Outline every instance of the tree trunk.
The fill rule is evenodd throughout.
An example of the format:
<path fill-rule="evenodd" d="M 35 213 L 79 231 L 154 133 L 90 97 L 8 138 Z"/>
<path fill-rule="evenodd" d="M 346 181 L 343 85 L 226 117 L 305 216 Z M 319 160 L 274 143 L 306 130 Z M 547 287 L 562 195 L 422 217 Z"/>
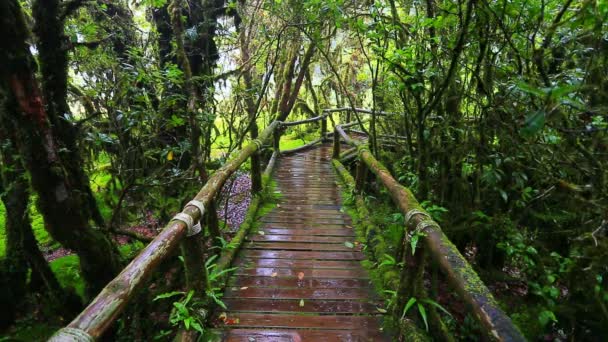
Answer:
<path fill-rule="evenodd" d="M 0 63 L 5 66 L 1 71 L 0 78 L 3 88 L 8 89 L 7 100 L 8 108 L 16 108 L 20 112 L 13 114 L 2 112 L 2 119 L 16 135 L 19 151 L 30 174 L 32 187 L 38 194 L 38 207 L 45 220 L 46 228 L 53 237 L 65 247 L 73 250 L 79 255 L 82 274 L 87 284 L 86 292 L 89 297 L 95 294 L 120 270 L 119 253 L 109 238 L 100 231 L 92 229 L 90 223 L 92 194 L 87 183 L 83 188 L 86 178 L 73 139 L 65 142 L 65 138 L 73 138 L 72 131 L 66 133 L 62 128 L 66 128 L 67 120 L 53 120 L 46 108 L 59 108 L 61 104 L 53 103 L 59 96 L 53 85 L 61 88 L 62 81 L 54 78 L 61 77 L 57 70 L 42 77 L 46 82 L 46 98 L 51 104 L 45 106 L 33 69 L 34 63 L 27 44 L 27 29 L 21 8 L 16 0 L 2 2 L 2 13 L 6 13 L 0 26 L 0 35 L 14 38 L 0 42 Z M 43 71 L 49 72 L 49 42 L 46 41 L 39 46 L 41 60 L 46 59 L 47 64 Z M 51 6 L 51 11 L 43 17 L 58 13 L 58 9 Z M 41 15 L 40 3 L 36 5 L 37 15 Z M 51 5 L 56 2 L 48 1 Z"/>

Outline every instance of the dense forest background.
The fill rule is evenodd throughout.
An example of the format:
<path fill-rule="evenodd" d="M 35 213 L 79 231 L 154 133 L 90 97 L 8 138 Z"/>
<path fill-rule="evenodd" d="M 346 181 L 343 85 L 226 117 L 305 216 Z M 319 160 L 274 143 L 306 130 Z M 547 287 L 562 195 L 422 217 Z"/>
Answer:
<path fill-rule="evenodd" d="M 608 339 L 608 75 L 608 3 L 604 0 L 417 0 L 356 1 L 342 0 L 113 0 L 3 0 L 0 4 L 0 66 L 1 232 L 0 322 L 8 337 L 26 340 L 42 339 L 71 319 L 156 233 L 158 222 L 166 222 L 224 161 L 272 121 L 313 117 L 332 107 L 362 107 L 389 115 L 372 114 L 367 128 L 372 151 L 403 184 L 411 188 L 501 301 L 505 310 L 530 340 L 595 341 Z M 141 295 L 117 327 L 136 336 L 167 320 L 152 288 Z M 206 218 L 208 226 L 228 239 L 240 220 L 227 217 L 231 188 Z M 290 129 L 281 143 L 286 147 L 298 146 L 318 137 L 305 129 Z M 376 219 L 388 231 L 402 220 L 389 205 Z M 160 276 L 169 289 L 181 280 L 169 262 Z M 245 169 L 232 185 L 260 188 L 260 178 L 249 180 Z M 351 121 L 351 114 L 334 115 L 332 124 Z M 386 195 L 379 191 L 368 202 L 387 203 Z M 254 158 L 248 167 L 259 168 L 260 158 Z M 140 313 L 158 309 L 158 317 Z"/>

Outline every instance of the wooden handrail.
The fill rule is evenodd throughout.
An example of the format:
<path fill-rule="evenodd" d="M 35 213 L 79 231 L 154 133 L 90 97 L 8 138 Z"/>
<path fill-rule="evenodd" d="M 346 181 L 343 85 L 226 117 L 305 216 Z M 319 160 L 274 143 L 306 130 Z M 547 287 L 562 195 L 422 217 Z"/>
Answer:
<path fill-rule="evenodd" d="M 49 341 L 93 341 L 102 336 L 112 323 L 123 311 L 135 292 L 140 288 L 154 272 L 160 263 L 170 255 L 185 238 L 188 228 L 184 221 L 172 219 L 158 235 L 113 279 L 73 321 L 53 335 Z M 318 121 L 322 121 L 321 138 L 313 142 L 317 143 L 325 140 L 326 118 L 331 114 L 325 113 L 316 117 L 298 121 L 287 122 L 273 121 L 255 140 L 250 143 L 212 175 L 194 199 L 207 207 L 220 190 L 228 178 L 249 158 L 271 140 L 274 134 L 276 139 L 280 139 L 281 128 L 294 126 Z M 188 215 L 194 222 L 199 222 L 203 214 L 196 206 L 188 205 L 182 210 L 182 214 Z M 278 140 L 275 140 L 275 150 L 269 162 L 267 170 L 271 170 L 279 153 L 278 146 Z"/>
<path fill-rule="evenodd" d="M 329 112 L 324 114 L 310 118 L 297 121 L 294 121 L 282 123 L 282 126 L 286 127 L 295 126 L 308 123 L 316 122 L 326 118 L 329 116 Z"/>
<path fill-rule="evenodd" d="M 471 266 L 443 232 L 440 227 L 422 208 L 409 189 L 403 186 L 393 178 L 389 171 L 377 160 L 367 148 L 366 144 L 345 136 L 344 125 L 336 125 L 335 130 L 344 140 L 348 144 L 357 148 L 359 157 L 384 185 L 389 191 L 390 196 L 405 217 L 411 216 L 410 222 L 405 223 L 412 227 L 419 227 L 424 234 L 424 240 L 430 254 L 437 263 L 451 284 L 457 291 L 463 300 L 472 308 L 478 321 L 482 324 L 484 333 L 490 338 L 502 341 L 525 341 L 524 337 L 508 316 L 501 310 L 496 300 Z M 340 155 L 334 151 L 334 159 Z"/>
<path fill-rule="evenodd" d="M 327 109 L 323 110 L 324 114 L 325 113 L 346 112 L 349 111 L 355 112 L 363 114 L 374 114 L 380 116 L 388 116 L 403 115 L 399 113 L 380 111 L 374 111 L 367 109 L 359 108 L 345 107 L 341 107 L 343 108 Z"/>
<path fill-rule="evenodd" d="M 50 341 L 93 341 L 99 338 L 122 312 L 137 289 L 141 287 L 161 262 L 174 251 L 186 234 L 187 227 L 185 222 L 173 219 L 123 270 L 120 274 L 116 276 L 68 326 L 60 330 L 50 338 Z M 226 180 L 254 153 L 259 149 L 271 138 L 274 131 L 282 123 L 275 121 L 268 126 L 258 137 L 244 148 L 234 157 L 212 175 L 194 199 L 202 203 L 206 207 L 221 189 Z M 190 216 L 193 222 L 198 222 L 204 213 L 195 206 L 188 205 L 182 210 L 183 214 Z"/>

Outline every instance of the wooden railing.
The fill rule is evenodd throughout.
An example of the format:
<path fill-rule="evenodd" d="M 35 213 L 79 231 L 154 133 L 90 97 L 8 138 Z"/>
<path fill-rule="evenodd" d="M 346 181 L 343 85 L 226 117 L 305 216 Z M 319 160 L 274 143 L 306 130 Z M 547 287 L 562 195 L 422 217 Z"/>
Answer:
<path fill-rule="evenodd" d="M 366 181 L 366 171 L 370 170 L 387 189 L 393 201 L 405 218 L 405 237 L 404 246 L 410 246 L 409 240 L 416 233 L 424 243 L 424 247 L 414 253 L 407 251 L 401 253 L 404 263 L 397 293 L 397 306 L 402 309 L 408 299 L 421 293 L 415 293 L 417 289 L 424 288 L 421 283 L 425 265 L 424 255 L 428 254 L 463 300 L 475 314 L 476 319 L 481 323 L 482 329 L 487 338 L 491 340 L 508 341 L 525 341 L 524 337 L 510 319 L 500 308 L 496 300 L 471 266 L 442 231 L 440 227 L 420 205 L 409 189 L 399 184 L 385 167 L 372 155 L 365 142 L 355 140 L 345 132 L 348 127 L 359 125 L 359 122 L 337 125 L 334 130 L 334 138 L 333 163 L 339 174 L 350 178 L 354 192 L 362 192 Z M 356 174 L 354 179 L 339 160 L 340 156 L 341 141 L 357 150 L 357 161 Z"/>
<path fill-rule="evenodd" d="M 49 341 L 94 341 L 100 338 L 125 309 L 137 290 L 141 288 L 155 271 L 161 262 L 174 253 L 181 244 L 185 268 L 187 286 L 189 290 L 204 291 L 207 284 L 207 277 L 203 252 L 197 236 L 201 228 L 199 223 L 211 201 L 217 196 L 226 181 L 246 160 L 272 142 L 274 146 L 274 151 L 267 165 L 266 174 L 270 174 L 277 158 L 281 153 L 279 145 L 281 136 L 285 128 L 305 124 L 320 122 L 320 138 L 295 150 L 312 146 L 326 140 L 327 122 L 328 112 L 319 116 L 299 121 L 285 122 L 274 121 L 254 140 L 247 145 L 211 176 L 199 192 L 129 264 L 110 282 L 74 320 L 54 334 Z M 218 263 L 223 268 L 228 268 L 240 245 L 227 251 L 225 255 L 220 256 Z M 283 151 L 288 154 L 294 150 Z"/>

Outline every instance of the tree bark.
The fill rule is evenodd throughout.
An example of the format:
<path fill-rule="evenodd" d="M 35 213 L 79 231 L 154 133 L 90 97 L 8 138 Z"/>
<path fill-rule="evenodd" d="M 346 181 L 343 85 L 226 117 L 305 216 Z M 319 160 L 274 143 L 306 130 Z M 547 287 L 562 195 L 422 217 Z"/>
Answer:
<path fill-rule="evenodd" d="M 38 207 L 45 220 L 45 225 L 52 237 L 66 247 L 73 250 L 79 255 L 82 274 L 86 282 L 86 292 L 89 297 L 95 294 L 120 270 L 119 253 L 109 238 L 100 231 L 92 229 L 90 224 L 92 195 L 77 152 L 71 131 L 66 133 L 62 128 L 70 129 L 65 120 L 50 116 L 46 108 L 61 108 L 62 103 L 54 103 L 52 99 L 58 99 L 60 90 L 51 88 L 67 84 L 55 78 L 61 78 L 61 74 L 55 70 L 42 78 L 46 81 L 46 100 L 50 99 L 50 105 L 46 105 L 35 77 L 34 62 L 26 42 L 28 34 L 21 8 L 16 0 L 2 2 L 2 13 L 6 13 L 0 25 L 0 35 L 14 38 L 0 42 L 0 63 L 5 66 L 0 73 L 0 81 L 3 87 L 8 90 L 7 105 L 18 109 L 16 114 L 1 113 L 2 119 L 15 134 L 19 150 L 24 163 L 30 174 L 32 187 L 38 194 Z M 41 60 L 49 57 L 47 50 L 51 48 L 47 40 L 39 48 Z M 51 8 L 52 12 L 45 14 L 44 17 L 59 13 L 57 8 Z M 50 64 L 42 70 L 49 72 Z M 41 11 L 39 3 L 35 12 Z M 56 1 L 48 1 L 52 7 Z"/>

